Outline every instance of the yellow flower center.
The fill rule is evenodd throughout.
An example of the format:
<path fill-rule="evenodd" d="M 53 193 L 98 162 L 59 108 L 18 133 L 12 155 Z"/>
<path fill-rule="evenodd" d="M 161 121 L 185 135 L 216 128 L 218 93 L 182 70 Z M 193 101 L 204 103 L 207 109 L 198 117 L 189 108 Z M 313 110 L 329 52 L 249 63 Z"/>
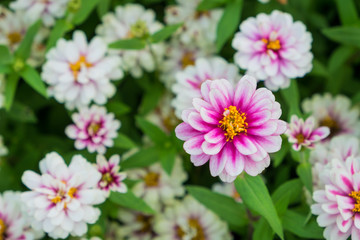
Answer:
<path fill-rule="evenodd" d="M 187 220 L 190 227 L 195 234 L 191 239 L 192 240 L 205 240 L 205 234 L 203 229 L 198 220 L 194 218 L 191 218 Z M 176 226 L 176 235 L 182 240 L 186 233 L 184 231 L 180 226 Z"/>
<path fill-rule="evenodd" d="M 159 185 L 159 183 L 160 175 L 157 173 L 153 172 L 149 172 L 144 178 L 145 185 L 149 187 L 155 187 Z"/>
<path fill-rule="evenodd" d="M 152 227 L 150 226 L 152 226 L 151 222 L 152 218 L 151 216 L 141 215 L 143 214 L 138 214 L 136 217 L 136 221 L 142 224 L 142 226 L 140 230 L 137 230 L 141 233 L 145 233 L 150 232 L 152 231 Z"/>
<path fill-rule="evenodd" d="M 70 63 L 70 68 L 73 72 L 74 78 L 77 80 L 79 72 L 80 72 L 82 66 L 84 66 L 88 68 L 92 67 L 92 64 L 88 62 L 87 61 L 85 56 L 80 56 L 79 60 L 75 63 Z"/>
<path fill-rule="evenodd" d="M 142 20 L 138 20 L 137 22 L 132 25 L 131 24 L 130 30 L 127 35 L 127 38 L 142 38 L 148 35 L 149 33 L 149 31 L 146 22 Z"/>
<path fill-rule="evenodd" d="M 197 19 L 198 19 L 204 16 L 205 17 L 210 17 L 210 12 L 208 11 L 196 11 L 194 16 L 196 20 Z"/>
<path fill-rule="evenodd" d="M 68 196 L 70 196 L 70 198 L 74 198 L 77 191 L 77 189 L 73 187 L 69 189 L 71 190 L 68 191 Z"/>
<path fill-rule="evenodd" d="M 270 41 L 264 38 L 260 40 L 265 43 L 267 48 L 268 49 L 272 49 L 270 50 L 276 51 L 280 49 L 281 49 L 281 45 L 279 40 Z"/>
<path fill-rule="evenodd" d="M 246 134 L 247 132 L 248 124 L 246 121 L 246 115 L 245 113 L 241 113 L 237 110 L 235 106 L 230 106 L 229 108 L 225 108 L 225 110 L 223 114 L 224 115 L 223 119 L 219 121 L 219 127 L 226 132 L 224 134 L 225 136 L 227 141 L 232 141 L 234 137 L 238 135 L 243 132 Z"/>
<path fill-rule="evenodd" d="M 13 45 L 19 43 L 22 39 L 22 35 L 18 32 L 12 32 L 7 35 L 10 45 Z"/>
<path fill-rule="evenodd" d="M 110 173 L 106 173 L 102 175 L 102 182 L 104 182 L 108 185 L 109 184 L 113 181 L 113 179 Z"/>
<path fill-rule="evenodd" d="M 195 60 L 194 55 L 192 52 L 185 52 L 182 57 L 181 59 L 181 63 L 182 69 L 184 69 L 188 66 L 193 66 L 195 64 Z"/>
<path fill-rule="evenodd" d="M 327 116 L 321 120 L 319 124 L 321 126 L 325 126 L 329 128 L 330 129 L 330 133 L 329 137 L 331 137 L 335 135 L 340 131 L 340 127 L 338 123 L 332 118 L 329 116 Z"/>
<path fill-rule="evenodd" d="M 360 213 L 360 191 L 353 191 L 348 195 L 353 198 L 356 202 L 354 205 L 354 208 L 351 210 L 355 213 Z"/>
<path fill-rule="evenodd" d="M 5 240 L 5 235 L 4 237 L 6 230 L 6 226 L 4 221 L 0 218 L 0 240 Z"/>
<path fill-rule="evenodd" d="M 101 126 L 99 123 L 92 122 L 89 126 L 87 130 L 88 130 L 89 135 L 93 136 L 94 135 L 98 132 Z"/>
<path fill-rule="evenodd" d="M 299 133 L 296 137 L 298 144 L 300 144 L 304 142 L 305 138 L 303 134 Z"/>

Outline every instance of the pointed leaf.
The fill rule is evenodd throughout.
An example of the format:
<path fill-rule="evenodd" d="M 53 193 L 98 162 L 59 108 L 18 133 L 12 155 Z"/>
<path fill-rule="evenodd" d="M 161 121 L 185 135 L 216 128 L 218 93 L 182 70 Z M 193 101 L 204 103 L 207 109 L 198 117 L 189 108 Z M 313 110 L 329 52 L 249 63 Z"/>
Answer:
<path fill-rule="evenodd" d="M 35 37 L 39 30 L 42 25 L 42 24 L 41 20 L 39 20 L 30 26 L 21 42 L 20 46 L 18 48 L 15 53 L 16 56 L 24 60 L 26 60 L 30 55 L 33 42 Z"/>
<path fill-rule="evenodd" d="M 72 29 L 72 25 L 69 23 L 64 19 L 59 19 L 61 20 L 57 20 L 55 25 L 52 30 L 49 37 L 46 48 L 48 50 L 56 45 L 56 43 L 59 39 L 63 37 L 66 32 Z"/>
<path fill-rule="evenodd" d="M 97 4 L 98 4 L 100 0 L 82 0 L 81 6 L 80 8 L 76 13 L 72 21 L 75 25 L 79 25 L 84 22 L 95 8 Z"/>
<path fill-rule="evenodd" d="M 0 45 L 0 64 L 8 64 L 12 62 L 13 61 L 13 57 L 8 47 L 4 45 Z"/>
<path fill-rule="evenodd" d="M 184 23 L 178 23 L 180 24 L 175 24 L 166 26 L 160 30 L 154 33 L 151 37 L 151 39 L 153 43 L 157 43 L 165 40 L 168 38 L 180 28 L 183 24 Z"/>
<path fill-rule="evenodd" d="M 285 100 L 289 108 L 289 113 L 288 118 L 290 121 L 292 115 L 294 114 L 300 117 L 302 117 L 302 114 L 299 107 L 300 105 L 299 101 L 300 101 L 298 86 L 296 80 L 291 80 L 291 84 L 290 84 L 289 88 L 285 89 L 281 89 L 281 94 Z"/>
<path fill-rule="evenodd" d="M 149 214 L 153 214 L 155 213 L 153 209 L 146 204 L 142 199 L 137 197 L 132 191 L 128 190 L 128 192 L 126 193 L 111 192 L 109 199 L 114 203 L 115 203 L 123 207 L 129 208 L 138 211 Z"/>
<path fill-rule="evenodd" d="M 136 120 L 137 124 L 144 133 L 156 144 L 164 144 L 168 139 L 168 137 L 166 133 L 162 131 L 159 127 L 152 123 L 140 117 L 137 117 Z"/>
<path fill-rule="evenodd" d="M 312 167 L 310 163 L 304 162 L 300 164 L 299 164 L 296 170 L 297 173 L 304 185 L 310 192 L 311 194 L 312 192 L 312 185 L 313 187 L 312 180 Z"/>
<path fill-rule="evenodd" d="M 324 29 L 322 31 L 325 36 L 332 40 L 346 45 L 353 46 L 360 48 L 360 27 L 357 27 L 345 26 L 343 27 L 335 27 Z"/>
<path fill-rule="evenodd" d="M 41 95 L 47 98 L 47 90 L 45 84 L 41 78 L 39 74 L 34 68 L 29 65 L 26 65 L 23 71 L 20 73 L 23 78 L 27 84 L 28 84 Z"/>
<path fill-rule="evenodd" d="M 5 85 L 5 108 L 9 111 L 11 107 L 14 99 L 16 90 L 18 85 L 19 77 L 20 76 L 15 73 L 10 73 L 12 74 L 8 75 Z"/>
<path fill-rule="evenodd" d="M 137 168 L 146 167 L 154 163 L 159 160 L 159 152 L 158 148 L 154 147 L 149 147 L 151 148 L 141 149 L 137 152 L 121 162 L 121 168 L 124 170 L 133 168 Z"/>
<path fill-rule="evenodd" d="M 315 219 L 311 219 L 307 224 L 303 224 L 307 222 L 306 221 L 307 216 L 296 212 L 291 210 L 287 210 L 283 217 L 283 225 L 285 230 L 289 231 L 302 238 L 311 239 L 324 239 L 323 234 L 323 228 L 319 227 Z"/>
<path fill-rule="evenodd" d="M 356 9 L 357 9 L 355 4 L 353 0 L 335 0 L 336 4 L 340 18 L 341 21 L 343 25 L 352 25 L 358 21 L 359 20 L 358 15 Z"/>
<path fill-rule="evenodd" d="M 126 149 L 131 149 L 136 147 L 137 146 L 130 138 L 123 134 L 122 133 L 118 133 L 118 137 L 114 139 L 114 147 L 116 147 Z"/>
<path fill-rule="evenodd" d="M 227 0 L 204 0 L 198 5 L 197 10 L 200 11 L 207 11 L 221 6 L 227 3 L 229 1 Z"/>
<path fill-rule="evenodd" d="M 170 142 L 166 144 L 170 144 L 170 147 L 166 147 L 159 152 L 159 156 L 161 164 L 163 168 L 168 175 L 171 175 L 175 161 L 177 153 L 175 148 L 171 147 L 171 142 Z"/>
<path fill-rule="evenodd" d="M 138 39 L 134 38 L 135 39 L 127 39 L 119 40 L 110 44 L 109 43 L 109 48 L 118 49 L 133 50 L 137 50 L 144 49 L 146 46 L 146 42 L 143 40 Z"/>

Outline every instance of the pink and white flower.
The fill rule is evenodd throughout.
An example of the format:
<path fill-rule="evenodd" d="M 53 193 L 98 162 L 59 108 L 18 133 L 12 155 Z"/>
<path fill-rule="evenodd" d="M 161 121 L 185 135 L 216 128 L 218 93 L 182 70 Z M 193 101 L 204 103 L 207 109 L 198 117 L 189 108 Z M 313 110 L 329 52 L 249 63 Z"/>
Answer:
<path fill-rule="evenodd" d="M 330 131 L 330 135 L 325 139 L 328 140 L 335 136 L 344 135 L 353 135 L 360 136 L 360 126 L 359 109 L 353 107 L 349 98 L 345 96 L 341 95 L 333 96 L 328 93 L 323 95 L 315 94 L 311 99 L 305 99 L 302 104 L 302 107 L 305 113 L 310 113 L 314 117 L 316 121 L 319 126 L 325 126 L 329 127 Z"/>
<path fill-rule="evenodd" d="M 118 133 L 117 132 L 121 125 L 120 121 L 116 120 L 113 113 L 107 113 L 106 108 L 94 105 L 89 108 L 83 108 L 79 110 L 79 113 L 73 113 L 72 118 L 74 124 L 69 125 L 65 130 L 66 135 L 70 138 L 75 140 L 75 148 L 79 150 L 87 148 L 90 153 L 96 152 L 103 155 L 106 151 L 106 147 L 112 147 L 114 143 L 113 139 L 117 137 Z"/>
<path fill-rule="evenodd" d="M 119 172 L 120 168 L 119 164 L 120 162 L 120 156 L 118 155 L 114 155 L 107 161 L 105 157 L 102 155 L 97 155 L 97 166 L 96 164 L 97 169 L 101 174 L 102 175 L 101 179 L 98 183 L 98 188 L 102 190 L 106 193 L 107 196 L 109 196 L 111 190 L 112 191 L 123 193 L 127 193 L 127 187 L 123 181 L 126 177 L 126 173 L 123 173 Z"/>
<path fill-rule="evenodd" d="M 240 26 L 240 31 L 235 36 L 231 45 L 238 51 L 234 57 L 235 61 L 242 69 L 246 69 L 248 74 L 252 75 L 258 79 L 265 81 L 265 86 L 271 90 L 277 90 L 280 88 L 287 88 L 290 84 L 290 78 L 302 77 L 312 69 L 312 63 L 313 56 L 310 51 L 311 47 L 312 37 L 310 33 L 306 31 L 305 25 L 298 21 L 294 22 L 290 14 L 275 10 L 269 15 L 262 13 L 258 14 L 256 18 L 251 17 L 244 21 Z"/>
<path fill-rule="evenodd" d="M 59 154 L 53 152 L 46 155 L 46 157 L 39 162 L 41 175 L 29 170 L 24 172 L 22 178 L 22 182 L 31 190 L 26 192 L 22 193 L 22 199 L 28 210 L 29 215 L 32 217 L 32 228 L 42 230 L 47 233 L 53 238 L 66 238 L 70 235 L 75 236 L 81 236 L 87 232 L 87 224 L 92 224 L 96 222 L 100 215 L 100 210 L 92 206 L 105 202 L 105 196 L 101 190 L 96 187 L 102 176 L 93 165 L 80 155 L 74 155 L 69 166 L 66 165 L 63 159 Z"/>
<path fill-rule="evenodd" d="M 41 18 L 45 26 L 51 26 L 55 24 L 55 19 L 63 17 L 65 14 L 69 0 L 17 0 L 10 3 L 10 7 L 14 10 L 19 11 L 25 16 L 26 21 L 32 23 L 36 21 Z"/>
<path fill-rule="evenodd" d="M 299 119 L 296 115 L 292 115 L 290 125 L 289 123 L 288 128 L 285 133 L 288 137 L 288 141 L 293 144 L 292 146 L 295 151 L 299 151 L 302 147 L 309 148 L 315 148 L 315 143 L 320 141 L 325 138 L 331 133 L 328 127 L 316 127 L 315 119 L 312 117 L 307 118 L 305 121 L 303 119 Z"/>
<path fill-rule="evenodd" d="M 318 224 L 322 227 L 325 227 L 324 236 L 326 239 L 337 240 L 346 240 L 350 235 L 352 240 L 360 239 L 360 158 L 348 157 L 345 162 L 338 159 L 332 159 L 329 166 L 329 170 L 325 172 L 327 176 L 324 183 L 324 187 L 320 190 L 315 191 L 313 194 L 313 198 L 315 202 L 311 207 L 312 213 L 318 215 L 317 220 Z"/>
<path fill-rule="evenodd" d="M 241 78 L 240 77 L 238 70 L 236 66 L 227 62 L 223 59 L 219 57 L 214 57 L 210 58 L 202 58 L 196 59 L 194 66 L 188 66 L 183 70 L 177 73 L 176 74 L 176 82 L 172 88 L 173 91 L 176 96 L 172 103 L 177 117 L 181 119 L 181 114 L 183 110 L 187 109 L 192 107 L 192 99 L 194 98 L 201 97 L 201 85 L 205 80 L 226 79 L 233 82 Z"/>
<path fill-rule="evenodd" d="M 204 164 L 209 161 L 210 171 L 212 176 L 219 176 L 224 182 L 232 182 L 238 175 L 244 171 L 253 176 L 260 174 L 270 163 L 269 153 L 277 152 L 280 149 L 282 141 L 280 134 L 284 133 L 287 127 L 285 122 L 279 119 L 281 112 L 280 104 L 276 101 L 272 92 L 264 88 L 256 89 L 256 81 L 253 77 L 245 76 L 234 86 L 225 79 L 220 80 L 206 81 L 201 85 L 201 98 L 193 98 L 193 108 L 188 110 L 184 110 L 182 116 L 183 121 L 175 130 L 177 138 L 185 141 L 184 146 L 185 151 L 191 155 L 191 160 L 196 167 Z"/>
<path fill-rule="evenodd" d="M 112 97 L 117 90 L 110 80 L 117 80 L 123 77 L 123 73 L 120 68 L 121 60 L 118 56 L 108 56 L 107 53 L 108 50 L 107 45 L 101 38 L 95 37 L 88 43 L 84 32 L 79 31 L 75 31 L 73 35 L 73 40 L 66 41 L 65 39 L 60 39 L 57 43 L 56 47 L 51 49 L 46 56 L 47 60 L 43 67 L 42 77 L 45 82 L 50 85 L 48 91 L 49 95 L 54 97 L 59 103 L 65 103 L 67 108 L 71 110 L 78 108 L 87 106 L 93 101 L 97 104 L 102 105 L 106 103 L 108 98 Z"/>
<path fill-rule="evenodd" d="M 26 210 L 20 196 L 22 193 L 18 192 L 7 191 L 0 195 L 0 240 L 31 240 L 38 239 L 42 237 L 43 233 L 42 231 L 37 231 L 31 228 L 31 219 L 26 212 Z"/>

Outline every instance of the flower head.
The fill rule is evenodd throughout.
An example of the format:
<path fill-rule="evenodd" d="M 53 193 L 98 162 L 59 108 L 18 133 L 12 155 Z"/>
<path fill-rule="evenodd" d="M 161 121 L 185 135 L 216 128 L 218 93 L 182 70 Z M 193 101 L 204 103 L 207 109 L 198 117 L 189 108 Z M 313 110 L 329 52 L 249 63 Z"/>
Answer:
<path fill-rule="evenodd" d="M 184 70 L 180 71 L 176 74 L 176 82 L 172 88 L 173 92 L 175 93 L 176 97 L 172 102 L 176 112 L 177 117 L 181 119 L 181 114 L 183 110 L 187 109 L 192 107 L 192 99 L 194 98 L 201 97 L 201 85 L 204 81 L 208 80 L 223 79 L 228 79 L 229 81 L 234 82 L 240 78 L 238 70 L 236 66 L 232 64 L 228 63 L 223 59 L 219 57 L 215 57 L 211 58 L 200 58 L 195 61 L 195 65 L 186 67 Z"/>
<path fill-rule="evenodd" d="M 14 10 L 19 11 L 25 16 L 26 21 L 32 23 L 36 21 L 41 18 L 45 26 L 51 26 L 55 24 L 55 18 L 60 18 L 64 16 L 69 0 L 17 0 L 10 3 L 10 7 Z"/>
<path fill-rule="evenodd" d="M 235 86 L 225 79 L 220 80 L 206 81 L 201 85 L 201 98 L 193 98 L 193 108 L 188 110 L 184 110 L 182 116 L 183 122 L 177 127 L 175 131 L 178 138 L 185 141 L 184 146 L 185 151 L 191 155 L 191 160 L 196 167 L 204 164 L 210 160 L 210 171 L 213 176 L 219 176 L 224 182 L 232 182 L 240 173 L 244 171 L 253 176 L 260 174 L 270 163 L 270 158 L 268 153 L 276 152 L 280 149 L 282 141 L 280 135 L 286 131 L 286 123 L 279 119 L 281 113 L 280 104 L 276 102 L 273 94 L 268 90 L 264 88 L 256 89 L 256 79 L 245 75 Z"/>
<path fill-rule="evenodd" d="M 97 152 L 100 154 L 104 154 L 106 151 L 106 147 L 112 147 L 114 143 L 113 139 L 117 137 L 117 132 L 120 127 L 120 121 L 116 120 L 113 113 L 107 113 L 106 108 L 94 105 L 89 108 L 84 108 L 80 109 L 79 113 L 74 113 L 72 117 L 74 124 L 68 126 L 65 130 L 66 135 L 70 138 L 75 140 L 75 148 L 80 150 L 86 148 L 87 148 L 90 153 Z"/>
<path fill-rule="evenodd" d="M 291 78 L 302 77 L 312 69 L 311 62 L 314 56 L 310 53 L 312 38 L 310 33 L 306 31 L 305 25 L 298 21 L 293 23 L 292 15 L 275 10 L 269 15 L 260 13 L 256 18 L 252 17 L 244 21 L 240 26 L 240 30 L 233 39 L 232 46 L 238 51 L 235 55 L 235 61 L 242 69 L 246 69 L 248 74 L 255 76 L 258 79 L 265 81 L 265 86 L 272 90 L 277 90 L 280 88 L 288 88 Z"/>
<path fill-rule="evenodd" d="M 103 24 L 97 27 L 96 31 L 98 35 L 102 37 L 108 44 L 122 39 L 145 38 L 156 32 L 162 28 L 162 24 L 155 19 L 155 12 L 149 9 L 145 9 L 141 4 L 128 4 L 116 7 L 115 13 L 108 13 L 102 17 Z M 138 78 L 143 75 L 143 70 L 150 72 L 154 71 L 156 66 L 156 62 L 159 63 L 162 59 L 165 52 L 165 48 L 163 43 L 151 44 L 151 49 L 148 45 L 145 49 L 139 50 L 111 50 L 112 53 L 122 56 L 123 62 L 123 69 L 130 72 L 132 76 Z"/>
<path fill-rule="evenodd" d="M 111 190 L 112 191 L 123 193 L 127 192 L 127 187 L 123 182 L 123 181 L 126 177 L 126 173 L 121 173 L 119 172 L 120 168 L 119 164 L 120 162 L 120 156 L 118 155 L 114 155 L 107 161 L 105 157 L 102 155 L 97 155 L 97 164 L 96 166 L 98 170 L 101 174 L 102 176 L 99 182 L 98 183 L 98 188 L 104 191 L 107 195 L 108 196 Z"/>
<path fill-rule="evenodd" d="M 293 143 L 293 150 L 297 151 L 301 150 L 301 147 L 310 148 L 314 148 L 316 142 L 318 142 L 327 137 L 330 133 L 329 127 L 323 127 L 315 128 L 315 119 L 312 117 L 307 118 L 306 120 L 300 119 L 295 115 L 291 116 L 291 121 L 285 134 L 287 135 L 290 143 Z"/>
<path fill-rule="evenodd" d="M 40 161 L 40 167 L 41 175 L 29 170 L 24 173 L 22 177 L 22 182 L 31 190 L 26 192 L 22 193 L 22 198 L 28 210 L 30 215 L 33 218 L 32 225 L 33 229 L 41 229 L 47 233 L 53 238 L 66 238 L 70 235 L 75 236 L 81 236 L 87 232 L 87 224 L 91 224 L 95 223 L 100 215 L 100 210 L 92 206 L 105 201 L 105 196 L 102 191 L 96 187 L 102 176 L 93 165 L 86 161 L 86 159 L 79 155 L 74 156 L 69 166 L 66 165 L 62 157 L 54 152 L 46 155 L 44 159 Z"/>
<path fill-rule="evenodd" d="M 342 95 L 338 95 L 334 97 L 327 93 L 322 96 L 318 94 L 314 95 L 311 99 L 305 99 L 302 104 L 303 109 L 306 113 L 310 113 L 315 117 L 316 123 L 320 126 L 325 126 L 330 129 L 330 133 L 326 140 L 328 140 L 333 137 L 345 134 L 346 135 L 353 135 L 360 136 L 360 127 L 359 110 L 354 107 L 351 107 L 351 103 L 350 99 Z"/>
<path fill-rule="evenodd" d="M 73 40 L 67 41 L 63 39 L 58 40 L 56 47 L 50 50 L 46 56 L 47 60 L 43 67 L 42 77 L 44 81 L 50 85 L 49 90 L 49 95 L 52 96 L 61 103 L 65 103 L 67 108 L 71 109 L 88 106 L 93 101 L 97 104 L 101 105 L 106 103 L 108 98 L 114 96 L 116 89 L 110 80 L 116 80 L 122 78 L 123 73 L 120 69 L 121 62 L 119 56 L 107 56 L 107 44 L 97 36 L 88 44 L 84 33 L 80 31 L 74 31 Z"/>

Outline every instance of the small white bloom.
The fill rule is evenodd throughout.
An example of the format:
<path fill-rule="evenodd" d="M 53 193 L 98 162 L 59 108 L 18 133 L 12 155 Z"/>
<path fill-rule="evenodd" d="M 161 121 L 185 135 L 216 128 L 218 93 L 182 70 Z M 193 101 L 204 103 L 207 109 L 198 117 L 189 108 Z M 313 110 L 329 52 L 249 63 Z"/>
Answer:
<path fill-rule="evenodd" d="M 168 24 L 184 23 L 182 27 L 178 32 L 178 36 L 181 42 L 187 45 L 194 45 L 203 49 L 215 47 L 216 31 L 218 23 L 222 15 L 223 11 L 222 9 L 215 9 L 207 11 L 198 11 L 197 8 L 201 0 L 177 0 L 178 5 L 172 6 L 167 7 L 165 11 L 165 22 Z"/>
<path fill-rule="evenodd" d="M 319 127 L 320 126 L 324 126 L 329 127 L 330 131 L 330 135 L 324 140 L 328 140 L 335 136 L 346 134 L 360 136 L 360 128 L 359 109 L 351 106 L 351 100 L 345 96 L 339 95 L 334 97 L 327 93 L 323 95 L 315 94 L 311 99 L 305 99 L 302 104 L 302 107 L 305 113 L 309 113 L 313 115 Z"/>
<path fill-rule="evenodd" d="M 35 229 L 41 229 L 53 238 L 66 238 L 70 235 L 75 236 L 81 236 L 87 232 L 87 224 L 92 224 L 96 222 L 100 215 L 100 210 L 92 206 L 105 202 L 105 196 L 101 190 L 96 187 L 102 176 L 93 165 L 80 155 L 75 155 L 72 160 L 69 166 L 66 165 L 62 157 L 56 153 L 53 152 L 46 155 L 46 157 L 39 162 L 41 175 L 29 170 L 24 172 L 22 178 L 22 182 L 31 190 L 26 192 L 22 193 L 22 198 L 32 219 L 32 227 Z"/>
<path fill-rule="evenodd" d="M 235 187 L 234 183 L 216 183 L 212 186 L 212 190 L 219 193 L 232 197 L 235 201 L 240 202 L 242 202 L 241 196 L 240 196 Z"/>
<path fill-rule="evenodd" d="M 51 26 L 55 24 L 55 18 L 60 18 L 64 16 L 69 0 L 17 0 L 10 3 L 10 7 L 14 10 L 19 11 L 24 15 L 27 22 L 32 23 L 36 21 L 41 18 L 45 26 Z"/>
<path fill-rule="evenodd" d="M 96 31 L 98 35 L 102 37 L 108 44 L 119 40 L 125 39 L 140 38 L 146 37 L 156 32 L 162 28 L 162 24 L 155 19 L 155 12 L 149 9 L 145 9 L 142 5 L 136 4 L 127 4 L 124 6 L 119 6 L 115 9 L 115 13 L 109 13 L 103 16 L 103 24 L 97 27 Z M 151 48 L 147 45 L 145 49 L 139 50 L 111 50 L 112 53 L 120 55 L 123 59 L 123 66 L 124 70 L 129 72 L 133 77 L 138 78 L 142 76 L 144 70 L 148 72 L 154 71 L 157 65 L 162 61 L 165 49 L 163 43 L 159 43 L 157 44 L 152 44 Z"/>
<path fill-rule="evenodd" d="M 218 239 L 226 240 L 231 238 L 227 225 L 219 217 L 199 203 L 193 198 L 187 195 L 183 201 L 178 203 L 165 209 L 165 213 L 157 218 L 154 226 L 155 232 L 159 235 L 154 239 L 159 240 L 178 239 L 185 240 L 197 239 L 206 240 L 220 240 Z"/>
<path fill-rule="evenodd" d="M 187 175 L 184 171 L 182 166 L 182 162 L 180 158 L 176 158 L 174 166 L 171 175 L 167 174 L 159 163 L 154 164 L 149 167 L 140 169 L 136 169 L 128 171 L 128 178 L 134 180 L 141 180 L 133 186 L 132 190 L 135 195 L 143 199 L 151 207 L 156 210 L 160 210 L 163 205 L 172 204 L 176 197 L 183 196 L 185 191 L 183 184 L 187 180 Z"/>
<path fill-rule="evenodd" d="M 176 73 L 176 82 L 173 86 L 172 89 L 176 97 L 172 102 L 172 105 L 175 109 L 176 116 L 181 120 L 181 115 L 183 110 L 193 107 L 192 102 L 193 98 L 201 98 L 201 84 L 207 80 L 226 79 L 233 83 L 234 83 L 240 79 L 238 68 L 233 64 L 228 63 L 227 61 L 219 57 L 213 57 L 211 58 L 202 58 L 196 59 L 194 66 L 188 66 L 183 70 Z"/>
<path fill-rule="evenodd" d="M 120 68 L 121 60 L 118 56 L 107 56 L 107 44 L 99 37 L 93 38 L 88 44 L 85 34 L 80 31 L 74 31 L 73 40 L 66 41 L 65 39 L 60 39 L 57 43 L 56 47 L 50 50 L 46 56 L 47 60 L 43 67 L 42 77 L 46 83 L 50 85 L 48 90 L 50 96 L 53 96 L 59 103 L 65 103 L 67 108 L 71 110 L 77 108 L 88 106 L 93 101 L 97 104 L 102 105 L 106 103 L 108 98 L 112 97 L 117 90 L 110 80 L 117 80 L 123 77 L 123 73 Z"/>
<path fill-rule="evenodd" d="M 107 113 L 106 108 L 94 105 L 89 108 L 81 108 L 78 113 L 74 113 L 72 117 L 74 124 L 68 126 L 65 130 L 66 135 L 70 138 L 75 140 L 75 148 L 79 150 L 87 148 L 90 153 L 97 152 L 100 154 L 104 154 L 106 151 L 106 147 L 112 147 L 114 143 L 113 139 L 117 137 L 118 133 L 117 132 L 121 125 L 120 121 L 116 120 L 113 113 Z"/>

